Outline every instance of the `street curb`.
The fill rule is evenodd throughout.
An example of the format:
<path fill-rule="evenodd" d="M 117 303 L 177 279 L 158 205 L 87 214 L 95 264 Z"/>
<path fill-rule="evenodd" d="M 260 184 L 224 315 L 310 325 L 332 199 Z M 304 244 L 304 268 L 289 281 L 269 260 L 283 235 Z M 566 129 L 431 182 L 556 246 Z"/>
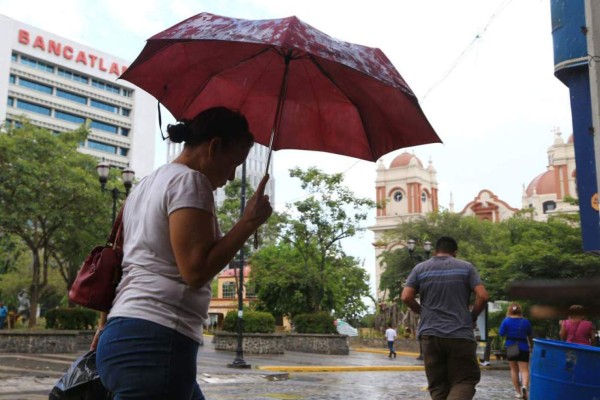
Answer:
<path fill-rule="evenodd" d="M 351 351 L 362 352 L 380 354 L 389 354 L 389 350 L 383 349 L 361 348 L 352 348 L 350 349 Z M 410 352 L 396 351 L 397 354 L 403 356 L 419 356 L 419 353 L 414 352 Z"/>

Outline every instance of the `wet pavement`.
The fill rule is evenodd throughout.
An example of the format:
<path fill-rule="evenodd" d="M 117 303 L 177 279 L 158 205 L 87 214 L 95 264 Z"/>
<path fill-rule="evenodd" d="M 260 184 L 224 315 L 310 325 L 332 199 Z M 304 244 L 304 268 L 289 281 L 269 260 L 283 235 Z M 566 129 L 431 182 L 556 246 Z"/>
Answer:
<path fill-rule="evenodd" d="M 205 345 L 200 348 L 198 360 L 198 379 L 207 400 L 243 399 L 247 400 L 278 399 L 286 400 L 307 399 L 429 399 L 422 362 L 415 360 L 415 353 L 398 353 L 398 359 L 388 359 L 384 350 L 351 351 L 349 356 L 321 355 L 293 352 L 287 352 L 283 355 L 245 355 L 244 360 L 251 365 L 251 369 L 234 369 L 226 367 L 235 359 L 235 353 L 215 351 L 210 342 L 210 338 L 206 338 Z M 48 393 L 78 354 L 43 355 L 39 354 L 0 354 L 0 400 L 35 400 L 48 398 Z M 492 362 L 489 368 L 482 369 L 482 381 L 477 387 L 476 400 L 502 400 L 515 399 L 506 362 Z M 291 372 L 312 368 L 327 372 Z M 342 371 L 346 367 L 353 367 L 353 371 Z"/>

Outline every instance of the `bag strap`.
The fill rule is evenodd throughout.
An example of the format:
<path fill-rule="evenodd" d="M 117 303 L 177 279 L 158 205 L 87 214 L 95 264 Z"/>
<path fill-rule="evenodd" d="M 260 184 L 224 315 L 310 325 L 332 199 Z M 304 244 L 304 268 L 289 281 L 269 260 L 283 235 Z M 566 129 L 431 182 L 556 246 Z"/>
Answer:
<path fill-rule="evenodd" d="M 115 249 L 122 248 L 123 242 L 123 236 L 122 232 L 123 228 L 123 224 L 122 221 L 125 204 L 123 204 L 116 219 L 106 245 L 108 247 L 112 247 Z"/>
<path fill-rule="evenodd" d="M 579 327 L 582 321 L 582 320 L 577 321 L 577 324 L 571 324 L 571 322 L 572 321 L 568 320 L 571 327 L 575 326 L 574 331 L 569 335 L 571 340 L 575 340 L 576 339 L 576 335 Z"/>

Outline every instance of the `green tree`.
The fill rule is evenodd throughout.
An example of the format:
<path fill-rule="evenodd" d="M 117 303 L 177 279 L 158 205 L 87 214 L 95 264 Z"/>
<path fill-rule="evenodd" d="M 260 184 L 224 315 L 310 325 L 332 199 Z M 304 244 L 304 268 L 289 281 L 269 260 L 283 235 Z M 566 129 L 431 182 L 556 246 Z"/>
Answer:
<path fill-rule="evenodd" d="M 31 298 L 31 316 L 29 320 L 30 326 L 34 326 L 36 321 L 35 311 L 41 295 L 48 282 L 48 276 L 52 263 L 52 256 L 69 252 L 59 246 L 65 242 L 60 237 L 68 237 L 75 242 L 89 229 L 97 231 L 103 238 L 107 229 L 99 229 L 95 223 L 97 214 L 102 215 L 106 208 L 99 190 L 95 170 L 96 161 L 93 157 L 77 152 L 78 144 L 86 139 L 87 129 L 83 127 L 71 132 L 65 132 L 55 135 L 44 129 L 33 126 L 24 120 L 21 128 L 9 128 L 6 133 L 0 135 L 0 233 L 19 237 L 27 247 L 32 257 L 30 292 Z"/>
<path fill-rule="evenodd" d="M 597 276 L 600 271 L 600 263 L 597 257 L 582 252 L 581 232 L 576 215 L 562 215 L 550 217 L 547 222 L 533 221 L 526 212 L 520 213 L 500 223 L 494 223 L 447 212 L 429 214 L 424 218 L 402 224 L 386 239 L 389 244 L 412 238 L 423 238 L 433 242 L 442 235 L 451 235 L 457 240 L 459 247 L 458 257 L 468 260 L 477 267 L 488 290 L 492 300 L 507 300 L 510 283 L 516 280 L 541 279 L 567 279 Z M 380 290 L 388 290 L 390 300 L 396 300 L 402 283 L 412 268 L 407 260 L 406 249 L 383 252 L 380 261 L 387 265 L 381 279 Z"/>
<path fill-rule="evenodd" d="M 336 258 L 336 254 L 341 254 L 340 240 L 354 236 L 365 228 L 360 225 L 367 219 L 369 209 L 375 208 L 375 203 L 370 199 L 356 197 L 353 192 L 343 185 L 343 174 L 327 174 L 314 167 L 305 170 L 297 168 L 290 169 L 290 176 L 299 178 L 301 182 L 301 187 L 309 193 L 309 197 L 294 203 L 297 212 L 301 218 L 292 220 L 286 237 L 301 254 L 306 265 L 311 262 L 315 262 L 319 273 L 318 279 L 321 288 L 314 303 L 321 307 L 327 285 L 327 260 Z"/>
<path fill-rule="evenodd" d="M 17 263 L 22 254 L 27 250 L 21 241 L 17 236 L 8 234 L 2 234 L 0 237 L 0 275 L 10 272 L 14 272 L 17 267 Z"/>
<path fill-rule="evenodd" d="M 303 189 L 309 193 L 308 197 L 294 203 L 294 208 L 282 223 L 281 241 L 260 250 L 252 258 L 252 275 L 262 307 L 276 315 L 292 316 L 301 313 L 333 310 L 339 317 L 355 319 L 367 309 L 362 300 L 369 293 L 367 275 L 357 260 L 343 253 L 340 244 L 341 240 L 355 235 L 365 229 L 360 224 L 366 220 L 368 210 L 376 205 L 371 199 L 358 198 L 342 184 L 343 174 L 328 175 L 313 167 L 305 171 L 296 167 L 290 171 L 290 176 L 299 178 Z"/>
<path fill-rule="evenodd" d="M 240 218 L 241 204 L 241 179 L 236 179 L 228 183 L 224 188 L 225 198 L 223 202 L 217 209 L 217 215 L 221 231 L 226 232 L 230 230 Z M 286 220 L 286 215 L 274 211 L 272 215 L 264 226 L 260 228 L 258 239 L 261 246 L 275 243 L 278 240 L 282 227 Z M 254 251 L 253 243 L 254 241 L 254 235 L 248 239 L 244 247 L 244 253 L 249 259 Z M 246 201 L 253 195 L 255 190 L 250 184 L 246 183 Z"/>

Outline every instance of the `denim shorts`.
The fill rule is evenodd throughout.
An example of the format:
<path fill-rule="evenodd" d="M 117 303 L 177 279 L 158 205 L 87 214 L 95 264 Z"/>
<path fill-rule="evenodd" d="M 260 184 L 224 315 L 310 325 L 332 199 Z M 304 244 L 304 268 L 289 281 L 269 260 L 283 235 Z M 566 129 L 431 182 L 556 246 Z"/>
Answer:
<path fill-rule="evenodd" d="M 104 386 L 115 395 L 114 400 L 205 400 L 196 379 L 196 361 L 199 344 L 190 338 L 164 326 L 142 319 L 118 317 L 109 320 L 100 336 L 96 358 L 98 372 Z"/>

